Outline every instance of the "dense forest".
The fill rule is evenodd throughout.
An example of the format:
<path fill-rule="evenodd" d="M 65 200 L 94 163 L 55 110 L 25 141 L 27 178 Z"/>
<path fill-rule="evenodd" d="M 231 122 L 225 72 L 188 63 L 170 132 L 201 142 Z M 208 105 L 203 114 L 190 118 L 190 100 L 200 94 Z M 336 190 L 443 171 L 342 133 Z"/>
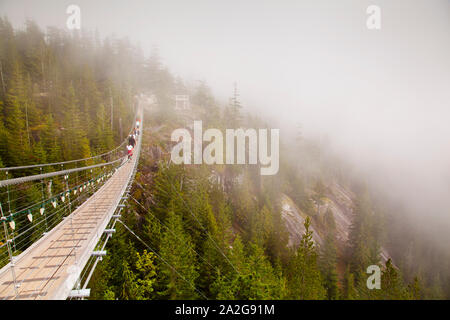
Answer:
<path fill-rule="evenodd" d="M 88 36 L 70 35 L 58 29 L 49 28 L 46 33 L 42 32 L 34 22 L 28 21 L 24 30 L 14 30 L 7 19 L 0 19 L 0 78 L 1 82 L 0 101 L 0 162 L 5 166 L 11 166 L 62 161 L 89 157 L 111 149 L 121 141 L 129 131 L 134 117 L 132 105 L 134 91 L 131 65 L 125 66 L 123 61 L 131 60 L 135 53 L 125 41 L 112 41 L 106 40 L 102 43 Z"/>
<path fill-rule="evenodd" d="M 259 177 L 259 171 L 251 166 L 236 167 L 191 165 L 181 166 L 170 164 L 167 153 L 171 144 L 166 140 L 172 129 L 177 127 L 176 115 L 170 122 L 156 113 L 150 122 L 151 129 L 145 130 L 143 152 L 133 193 L 123 221 L 138 235 L 139 239 L 124 228 L 119 228 L 107 248 L 111 252 L 98 267 L 91 282 L 93 299 L 349 299 L 409 299 L 434 298 L 420 278 L 414 275 L 409 283 L 389 258 L 382 267 L 381 290 L 369 290 L 366 285 L 366 266 L 373 264 L 382 265 L 380 254 L 381 239 L 376 239 L 379 226 L 371 210 L 367 195 L 357 202 L 349 241 L 343 251 L 337 246 L 333 214 L 329 210 L 323 218 L 315 215 L 314 205 L 298 175 L 293 180 L 292 169 L 286 163 L 281 177 Z M 311 214 L 304 221 L 304 232 L 297 247 L 288 247 L 288 233 L 281 215 L 280 198 L 284 192 L 294 192 L 299 205 Z M 238 119 L 239 108 L 233 102 L 214 120 L 224 123 Z M 326 232 L 326 239 L 320 247 L 313 240 L 312 224 L 320 222 Z M 205 97 L 205 87 L 200 87 L 194 97 Z M 319 192 L 320 186 L 315 186 L 316 197 Z"/>
<path fill-rule="evenodd" d="M 7 19 L 0 19 L 0 68 L 1 76 L 0 109 L 0 166 L 5 167 L 85 158 L 113 149 L 125 138 L 134 118 L 136 94 L 144 93 L 157 101 L 146 112 L 142 151 L 137 175 L 123 220 L 133 233 L 120 225 L 106 248 L 108 254 L 98 265 L 90 284 L 92 299 L 412 299 L 450 299 L 449 253 L 435 247 L 408 225 L 400 209 L 378 197 L 357 177 L 352 177 L 345 165 L 329 157 L 326 148 L 317 141 L 304 139 L 299 132 L 295 148 L 282 142 L 279 174 L 274 176 L 260 176 L 257 166 L 195 165 L 175 165 L 170 163 L 170 132 L 195 120 L 203 120 L 203 126 L 222 129 L 243 127 L 268 128 L 268 122 L 246 113 L 236 89 L 227 103 L 218 101 L 204 82 L 194 86 L 173 75 L 161 64 L 156 48 L 148 59 L 126 39 L 103 39 L 91 34 L 69 33 L 53 28 L 42 31 L 30 20 L 23 30 L 13 30 Z M 331 186 L 336 180 L 352 192 L 352 216 L 348 239 L 338 240 L 339 226 L 332 210 L 325 209 L 331 197 Z M 297 243 L 290 243 L 291 232 L 283 215 L 283 197 L 288 197 L 304 215 L 302 232 Z M 369 290 L 366 285 L 368 265 L 380 265 L 382 272 L 380 290 Z M 189 94 L 191 102 L 190 112 L 175 112 L 174 94 Z M 381 257 L 383 249 L 390 253 L 386 260 Z M 321 244 L 313 239 L 320 234 Z"/>

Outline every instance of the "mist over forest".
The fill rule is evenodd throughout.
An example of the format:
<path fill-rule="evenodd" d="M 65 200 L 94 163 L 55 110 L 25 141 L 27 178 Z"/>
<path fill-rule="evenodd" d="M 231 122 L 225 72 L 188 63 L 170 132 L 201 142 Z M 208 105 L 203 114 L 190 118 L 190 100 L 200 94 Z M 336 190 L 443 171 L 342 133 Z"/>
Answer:
<path fill-rule="evenodd" d="M 119 145 L 133 117 L 132 106 L 149 103 L 147 121 L 151 128 L 143 133 L 144 150 L 136 180 L 149 189 L 134 189 L 134 197 L 145 205 L 129 209 L 127 222 L 163 256 L 187 269 L 185 276 L 208 297 L 220 299 L 450 299 L 450 111 L 450 1 L 376 1 L 381 10 L 382 28 L 374 31 L 366 27 L 368 1 L 184 1 L 81 1 L 81 30 L 66 30 L 67 8 L 71 1 L 45 1 L 5 0 L 0 3 L 0 59 L 4 78 L 0 109 L 0 165 L 6 167 L 80 159 L 99 154 Z M 260 177 L 251 165 L 239 166 L 214 165 L 188 166 L 161 165 L 173 144 L 168 137 L 174 129 L 193 125 L 194 120 L 202 120 L 206 128 L 280 128 L 280 172 L 271 177 Z M 173 278 L 163 264 L 152 264 L 140 244 L 123 231 L 110 245 L 117 250 L 93 273 L 93 299 L 187 299 L 203 297 Z M 385 273 L 402 279 L 381 293 L 367 291 L 363 274 L 369 264 L 381 264 Z M 233 269 L 217 255 L 191 217 L 189 207 L 203 214 L 201 220 L 230 260 Z M 190 266 L 187 252 L 180 252 L 178 261 L 167 242 L 177 243 L 180 238 L 207 257 L 208 266 L 200 259 Z M 271 288 L 262 293 L 258 284 L 248 285 L 246 278 L 234 278 L 235 263 L 242 274 L 251 274 L 252 266 L 258 269 L 256 279 Z M 191 110 L 185 114 L 176 108 L 175 96 L 189 95 Z M 303 268 L 313 280 L 304 288 L 298 289 L 297 269 Z M 176 230 L 176 240 L 157 223 L 159 219 Z M 108 106 L 113 98 L 117 111 L 108 120 Z M 182 191 L 179 201 L 171 190 L 172 182 Z M 16 147 L 17 127 L 25 142 Z M 135 282 L 142 285 L 139 292 L 130 289 Z M 314 243 L 318 251 L 309 251 L 308 243 Z M 126 256 L 138 257 L 126 264 Z M 120 272 L 114 272 L 114 265 L 120 265 Z M 129 280 L 130 288 L 120 287 Z"/>

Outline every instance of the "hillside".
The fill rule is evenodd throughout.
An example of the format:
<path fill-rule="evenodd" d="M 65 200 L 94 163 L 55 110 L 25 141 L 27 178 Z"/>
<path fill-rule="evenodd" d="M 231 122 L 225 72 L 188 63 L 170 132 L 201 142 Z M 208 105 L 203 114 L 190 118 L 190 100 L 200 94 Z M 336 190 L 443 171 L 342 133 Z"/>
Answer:
<path fill-rule="evenodd" d="M 123 142 L 135 117 L 135 97 L 144 101 L 146 125 L 142 137 L 142 150 L 137 174 L 122 219 L 132 232 L 119 225 L 106 249 L 108 253 L 98 265 L 90 283 L 92 299 L 424 299 L 437 299 L 450 297 L 449 253 L 435 248 L 408 226 L 390 203 L 375 195 L 362 177 L 355 177 L 344 161 L 331 158 L 326 145 L 312 138 L 296 137 L 298 144 L 290 144 L 291 137 L 280 135 L 280 170 L 274 175 L 261 175 L 260 164 L 176 164 L 171 157 L 172 148 L 178 142 L 170 140 L 174 130 L 182 127 L 194 134 L 194 121 L 201 119 L 204 129 L 271 128 L 271 120 L 249 114 L 241 102 L 237 85 L 228 102 L 217 99 L 205 82 L 191 84 L 173 75 L 162 63 L 156 52 L 147 58 L 125 39 L 95 39 L 87 34 L 68 33 L 54 28 L 42 31 L 32 22 L 28 22 L 25 30 L 14 30 L 5 18 L 0 20 L 0 58 L 4 83 L 0 96 L 0 166 L 5 167 L 86 158 L 115 148 Z M 16 190 L 1 190 L 0 199 L 14 210 L 41 196 L 42 189 L 26 191 Z M 368 266 L 380 266 L 382 290 L 370 290 L 366 284 Z M 188 95 L 189 105 L 180 109 L 175 96 Z M 18 201 L 12 204 L 8 197 L 12 194 Z"/>
<path fill-rule="evenodd" d="M 172 165 L 170 159 L 170 151 L 174 143 L 170 141 L 170 133 L 178 127 L 188 125 L 194 119 L 208 120 L 195 107 L 185 114 L 172 114 L 162 113 L 161 103 L 154 95 L 147 110 L 151 121 L 150 129 L 144 133 L 143 157 L 133 195 L 134 200 L 127 212 L 127 220 L 147 243 L 152 248 L 179 270 L 184 270 L 199 291 L 194 293 L 191 288 L 175 290 L 182 280 L 174 278 L 169 269 L 152 255 L 150 267 L 156 271 L 151 280 L 153 293 L 138 295 L 128 291 L 135 281 L 145 281 L 138 268 L 140 244 L 122 232 L 111 246 L 112 254 L 99 269 L 93 282 L 96 299 L 111 297 L 122 299 L 161 298 L 175 299 L 205 296 L 218 299 L 350 299 L 360 298 L 381 299 L 388 298 L 387 292 L 370 292 L 365 288 L 365 279 L 351 276 L 355 269 L 357 256 L 352 241 L 357 233 L 358 212 L 364 213 L 363 203 L 353 192 L 334 181 L 321 188 L 314 186 L 303 191 L 307 202 L 294 202 L 283 190 L 289 191 L 288 181 L 270 178 L 256 178 L 251 166 L 238 166 L 231 171 L 223 165 Z M 378 245 L 380 266 L 386 264 L 385 272 L 396 273 L 396 269 L 388 259 L 386 251 Z M 138 257 L 137 262 L 129 261 L 118 274 L 115 267 L 124 257 L 116 252 Z M 412 298 L 408 286 L 397 283 L 399 291 L 403 298 Z M 308 275 L 311 279 L 304 288 L 296 281 L 301 274 Z M 132 278 L 123 278 L 125 270 L 133 274 Z M 171 213 L 175 213 L 181 217 L 175 220 Z M 378 242 L 374 240 L 373 244 L 376 249 Z M 126 243 L 133 244 L 133 250 Z"/>

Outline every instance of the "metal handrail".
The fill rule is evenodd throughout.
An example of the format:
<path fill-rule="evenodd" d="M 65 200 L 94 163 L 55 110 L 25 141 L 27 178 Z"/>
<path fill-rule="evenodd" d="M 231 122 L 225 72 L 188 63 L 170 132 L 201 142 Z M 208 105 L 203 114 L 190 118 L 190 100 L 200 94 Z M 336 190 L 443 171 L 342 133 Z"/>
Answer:
<path fill-rule="evenodd" d="M 123 157 L 107 163 L 102 163 L 94 165 L 78 168 L 63 170 L 55 172 L 48 173 L 29 176 L 0 181 L 0 187 L 6 187 L 6 186 L 18 184 L 26 182 L 34 181 L 56 176 L 68 174 L 72 173 L 91 169 L 99 167 L 113 164 L 117 162 L 122 161 L 127 157 L 123 155 Z"/>

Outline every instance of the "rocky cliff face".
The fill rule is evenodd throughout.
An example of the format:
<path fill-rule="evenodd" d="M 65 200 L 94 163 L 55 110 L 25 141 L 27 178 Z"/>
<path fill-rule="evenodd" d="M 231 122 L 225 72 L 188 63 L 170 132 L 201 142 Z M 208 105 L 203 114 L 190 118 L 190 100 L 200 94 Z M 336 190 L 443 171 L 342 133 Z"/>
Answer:
<path fill-rule="evenodd" d="M 347 244 L 349 237 L 351 222 L 352 224 L 354 201 L 355 195 L 349 190 L 334 181 L 327 187 L 327 191 L 322 203 L 319 207 L 317 214 L 320 219 L 329 209 L 333 214 L 336 225 L 336 229 L 337 245 L 343 249 Z M 283 194 L 282 199 L 282 217 L 285 223 L 286 228 L 289 233 L 289 241 L 288 246 L 293 247 L 298 246 L 301 238 L 304 233 L 305 229 L 303 224 L 307 214 L 298 208 L 292 200 L 287 195 Z M 318 246 L 322 244 L 326 234 L 326 230 L 322 230 L 314 218 L 312 222 L 313 239 Z M 384 248 L 381 248 L 381 259 L 384 264 L 390 256 Z"/>
<path fill-rule="evenodd" d="M 296 247 L 299 245 L 301 238 L 305 231 L 304 225 L 304 221 L 307 216 L 305 213 L 300 210 L 288 196 L 283 194 L 282 201 L 282 209 L 281 214 L 286 226 L 286 228 L 289 233 L 289 238 L 288 247 Z M 313 239 L 317 244 L 321 244 L 323 241 L 319 234 L 316 230 L 312 224 L 311 229 L 313 232 Z"/>

